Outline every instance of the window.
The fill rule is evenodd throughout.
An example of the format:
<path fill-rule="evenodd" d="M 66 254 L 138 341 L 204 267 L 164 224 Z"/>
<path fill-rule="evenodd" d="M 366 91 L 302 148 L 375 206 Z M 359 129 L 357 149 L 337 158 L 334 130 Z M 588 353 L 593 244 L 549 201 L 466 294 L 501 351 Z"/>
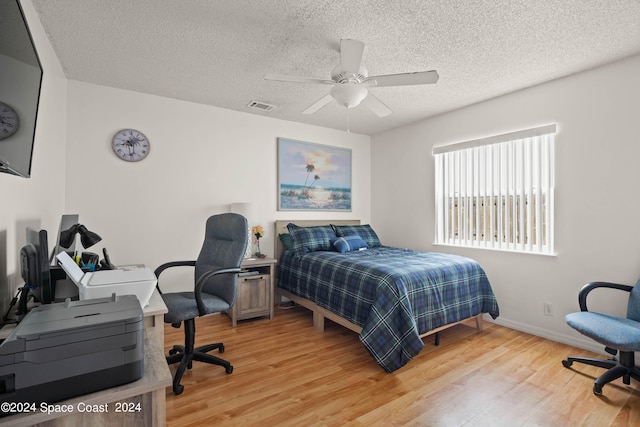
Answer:
<path fill-rule="evenodd" d="M 546 254 L 553 254 L 554 150 L 556 124 L 472 141 L 470 141 L 434 148 L 436 197 L 436 243 L 441 244 Z"/>

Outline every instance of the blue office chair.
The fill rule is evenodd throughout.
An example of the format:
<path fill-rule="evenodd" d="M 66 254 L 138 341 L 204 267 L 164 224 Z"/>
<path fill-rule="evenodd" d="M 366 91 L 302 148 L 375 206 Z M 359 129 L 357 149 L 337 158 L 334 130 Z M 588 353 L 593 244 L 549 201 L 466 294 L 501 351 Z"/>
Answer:
<path fill-rule="evenodd" d="M 185 388 L 179 383 L 186 369 L 192 369 L 192 360 L 223 366 L 227 374 L 233 373 L 233 366 L 227 361 L 207 353 L 217 348 L 220 354 L 224 352 L 224 343 L 216 343 L 194 348 L 195 334 L 195 318 L 209 314 L 223 312 L 229 310 L 235 302 L 237 290 L 237 274 L 244 256 L 248 240 L 248 224 L 246 218 L 238 214 L 231 213 L 211 216 L 206 222 L 205 239 L 197 260 L 168 262 L 159 266 L 155 271 L 156 277 L 160 278 L 161 273 L 169 268 L 181 266 L 195 266 L 195 281 L 194 290 L 190 292 L 162 293 L 158 284 L 158 289 L 169 311 L 164 316 L 164 321 L 177 328 L 184 322 L 185 336 L 185 345 L 174 345 L 166 358 L 169 365 L 180 362 L 173 381 L 173 390 L 176 395 L 181 394 Z"/>
<path fill-rule="evenodd" d="M 634 351 L 640 351 L 640 280 L 633 286 L 604 282 L 593 282 L 584 286 L 579 293 L 579 304 L 581 312 L 568 314 L 565 319 L 568 325 L 581 333 L 606 346 L 605 351 L 613 356 L 606 360 L 594 358 L 571 356 L 561 362 L 568 368 L 572 366 L 574 361 L 607 369 L 605 373 L 595 380 L 592 392 L 597 395 L 602 395 L 602 389 L 604 385 L 622 376 L 624 384 L 630 385 L 630 377 L 640 382 L 640 369 L 635 366 Z M 595 288 L 609 288 L 629 292 L 629 295 L 626 318 L 601 313 L 591 312 L 587 310 L 586 300 L 589 293 Z M 615 356 L 619 351 L 619 361 Z"/>

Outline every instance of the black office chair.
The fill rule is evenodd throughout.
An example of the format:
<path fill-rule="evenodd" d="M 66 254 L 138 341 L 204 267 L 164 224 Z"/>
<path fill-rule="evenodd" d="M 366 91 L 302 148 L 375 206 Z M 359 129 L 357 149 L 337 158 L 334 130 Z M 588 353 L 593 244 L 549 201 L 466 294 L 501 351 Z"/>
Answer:
<path fill-rule="evenodd" d="M 593 282 L 584 286 L 579 293 L 579 304 L 581 312 L 571 313 L 566 316 L 567 324 L 581 333 L 606 346 L 605 351 L 613 356 L 607 360 L 595 358 L 571 356 L 561 362 L 568 368 L 575 362 L 591 365 L 607 369 L 605 373 L 595 380 L 592 392 L 597 395 L 602 395 L 602 389 L 605 384 L 622 377 L 624 384 L 630 385 L 630 377 L 640 382 L 640 369 L 635 366 L 634 351 L 640 351 L 640 281 L 633 286 L 604 282 Z M 588 312 L 586 302 L 588 294 L 595 288 L 609 288 L 629 292 L 626 318 L 600 313 Z M 619 351 L 619 362 L 615 356 Z"/>
<path fill-rule="evenodd" d="M 211 216 L 206 222 L 205 239 L 197 260 L 169 262 L 161 265 L 154 271 L 159 280 L 161 273 L 168 268 L 180 266 L 195 266 L 195 284 L 193 292 L 162 293 L 158 284 L 158 288 L 168 309 L 163 320 L 178 329 L 184 321 L 185 337 L 185 346 L 175 345 L 166 357 L 168 364 L 180 363 L 173 380 L 173 390 L 176 395 L 181 394 L 184 388 L 180 383 L 182 376 L 187 368 L 191 369 L 193 360 L 224 366 L 227 374 L 232 373 L 233 367 L 229 362 L 207 353 L 215 349 L 224 352 L 224 344 L 216 343 L 194 348 L 195 332 L 195 317 L 227 311 L 234 304 L 237 290 L 237 274 L 244 256 L 248 240 L 248 226 L 246 218 L 238 214 L 231 213 Z"/>

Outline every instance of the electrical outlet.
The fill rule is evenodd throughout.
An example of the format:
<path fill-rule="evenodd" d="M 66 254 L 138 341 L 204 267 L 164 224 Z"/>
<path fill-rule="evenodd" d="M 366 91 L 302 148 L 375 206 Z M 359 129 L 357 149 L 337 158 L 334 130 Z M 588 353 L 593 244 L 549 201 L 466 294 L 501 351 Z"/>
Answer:
<path fill-rule="evenodd" d="M 548 303 L 544 303 L 543 308 L 544 315 L 549 316 L 553 316 L 553 306 L 551 303 L 547 302 Z"/>

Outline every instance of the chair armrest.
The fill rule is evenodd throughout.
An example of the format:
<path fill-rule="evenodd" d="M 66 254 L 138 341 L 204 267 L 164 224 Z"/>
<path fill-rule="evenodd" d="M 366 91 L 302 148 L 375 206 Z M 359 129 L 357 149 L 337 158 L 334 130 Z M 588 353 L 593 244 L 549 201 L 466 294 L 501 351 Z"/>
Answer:
<path fill-rule="evenodd" d="M 593 290 L 597 288 L 605 288 L 616 289 L 624 291 L 629 292 L 633 289 L 633 286 L 621 284 L 606 282 L 591 282 L 582 287 L 579 293 L 578 300 L 579 298 L 579 304 L 581 311 L 588 311 L 586 302 L 588 294 Z"/>
<path fill-rule="evenodd" d="M 231 268 L 213 269 L 206 272 L 200 277 L 195 285 L 195 296 L 198 309 L 201 317 L 208 313 L 205 311 L 204 304 L 202 300 L 202 289 L 204 284 L 207 280 L 213 276 L 221 274 L 237 274 L 241 272 L 241 268 Z"/>
<path fill-rule="evenodd" d="M 195 259 L 191 261 L 177 261 L 169 262 L 162 264 L 155 269 L 154 273 L 157 279 L 159 278 L 161 273 L 169 268 L 181 266 L 195 266 L 196 262 Z M 160 294 L 163 294 L 159 286 L 159 280 L 158 279 L 156 286 L 156 287 Z"/>

